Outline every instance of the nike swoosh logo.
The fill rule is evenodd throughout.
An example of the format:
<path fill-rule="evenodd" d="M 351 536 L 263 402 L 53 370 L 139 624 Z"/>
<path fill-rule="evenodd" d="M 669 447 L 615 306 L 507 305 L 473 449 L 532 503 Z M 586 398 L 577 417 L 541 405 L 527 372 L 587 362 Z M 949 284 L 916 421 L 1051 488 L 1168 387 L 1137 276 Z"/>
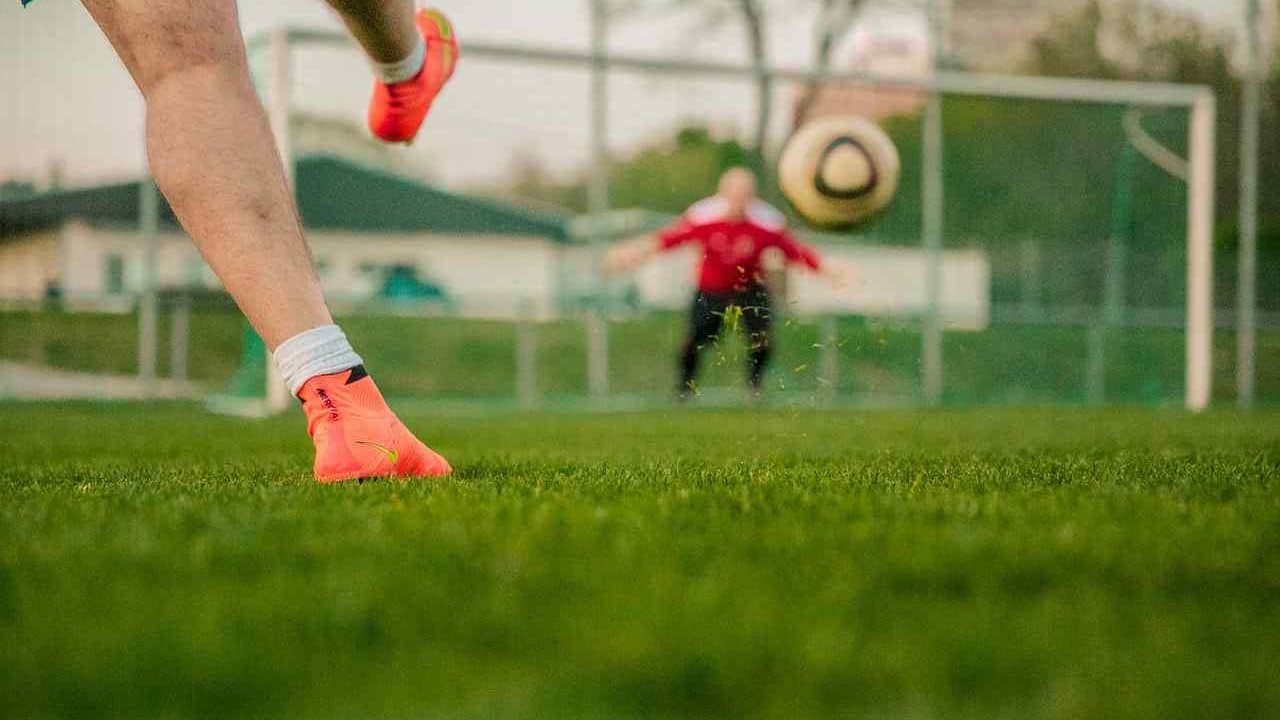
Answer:
<path fill-rule="evenodd" d="M 355 444 L 365 445 L 373 448 L 386 456 L 391 463 L 395 463 L 398 458 L 398 454 L 396 451 L 377 443 L 366 441 L 362 441 L 356 440 Z"/>

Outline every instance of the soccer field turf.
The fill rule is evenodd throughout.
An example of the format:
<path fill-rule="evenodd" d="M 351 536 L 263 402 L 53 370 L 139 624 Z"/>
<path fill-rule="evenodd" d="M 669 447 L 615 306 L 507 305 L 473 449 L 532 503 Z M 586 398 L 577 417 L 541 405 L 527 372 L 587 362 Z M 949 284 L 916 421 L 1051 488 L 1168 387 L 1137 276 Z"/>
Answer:
<path fill-rule="evenodd" d="M 0 422 L 0 717 L 816 717 L 1275 718 L 1280 707 L 1280 415 L 1128 410 L 1009 410 L 928 412 L 694 411 L 659 414 L 406 418 L 458 466 L 456 478 L 438 482 L 314 485 L 308 475 L 309 448 L 299 414 L 260 423 L 211 417 L 193 406 L 5 405 Z"/>

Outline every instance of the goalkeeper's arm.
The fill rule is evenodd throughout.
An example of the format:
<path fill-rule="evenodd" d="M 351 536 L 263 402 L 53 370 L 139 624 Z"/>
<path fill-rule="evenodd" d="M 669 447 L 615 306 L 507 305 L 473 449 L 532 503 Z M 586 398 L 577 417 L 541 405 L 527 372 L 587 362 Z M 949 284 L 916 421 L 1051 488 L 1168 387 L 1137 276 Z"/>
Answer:
<path fill-rule="evenodd" d="M 647 235 L 617 243 L 607 253 L 604 262 L 604 270 L 606 274 L 620 274 L 636 269 L 660 253 L 690 241 L 695 237 L 694 226 L 684 218 L 659 233 Z"/>

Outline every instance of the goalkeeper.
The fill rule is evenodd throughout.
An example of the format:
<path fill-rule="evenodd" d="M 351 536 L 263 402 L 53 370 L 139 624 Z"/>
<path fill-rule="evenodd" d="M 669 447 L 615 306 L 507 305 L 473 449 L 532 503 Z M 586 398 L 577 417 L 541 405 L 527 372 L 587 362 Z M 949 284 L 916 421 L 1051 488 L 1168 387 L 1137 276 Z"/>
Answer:
<path fill-rule="evenodd" d="M 722 175 L 716 195 L 695 203 L 673 224 L 655 236 L 619 244 L 606 255 L 606 272 L 616 273 L 636 268 L 657 254 L 690 243 L 698 245 L 702 255 L 686 336 L 678 356 L 677 398 L 684 401 L 694 392 L 701 351 L 718 339 L 727 318 L 741 322 L 749 346 L 747 372 L 748 387 L 754 394 L 759 395 L 773 347 L 771 298 L 763 276 L 762 255 L 772 249 L 779 250 L 789 263 L 801 265 L 842 287 L 848 274 L 844 269 L 823 261 L 814 249 L 798 241 L 788 232 L 784 215 L 757 197 L 755 177 L 745 168 L 733 168 Z"/>

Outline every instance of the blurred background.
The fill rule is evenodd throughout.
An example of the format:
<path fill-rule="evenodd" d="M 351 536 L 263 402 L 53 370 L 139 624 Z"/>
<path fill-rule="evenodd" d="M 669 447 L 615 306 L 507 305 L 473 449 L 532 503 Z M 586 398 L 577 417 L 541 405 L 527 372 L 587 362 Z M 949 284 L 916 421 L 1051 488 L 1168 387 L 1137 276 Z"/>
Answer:
<path fill-rule="evenodd" d="M 807 118 L 857 113 L 880 122 L 897 143 L 904 166 L 898 198 L 886 214 L 854 233 L 800 232 L 826 254 L 854 262 L 862 278 L 852 293 L 836 295 L 802 274 L 778 271 L 771 281 L 780 306 L 779 354 L 768 383 L 774 401 L 799 405 L 1182 404 L 1186 401 L 1190 104 L 1163 100 L 1168 83 L 1206 86 L 1216 100 L 1211 169 L 1214 194 L 1212 388 L 1215 404 L 1280 402 L 1280 193 L 1280 69 L 1272 48 L 1280 23 L 1272 0 L 559 0 L 530 4 L 475 0 L 443 5 L 463 40 L 463 62 L 415 146 L 390 148 L 370 140 L 362 122 L 370 81 L 367 65 L 321 1 L 283 0 L 240 7 L 252 65 L 290 159 L 299 204 L 320 276 L 341 322 L 388 395 L 429 406 L 634 408 L 668 402 L 693 279 L 691 255 L 673 253 L 629 278 L 605 279 L 597 272 L 603 246 L 662 226 L 713 189 L 719 173 L 738 164 L 759 170 L 765 196 L 783 208 L 771 169 L 788 134 Z M 218 411 L 261 414 L 273 408 L 264 349 L 147 181 L 140 98 L 100 33 L 77 3 L 0 3 L 0 398 L 199 398 Z M 741 403 L 742 342 L 727 336 L 708 365 L 701 402 Z M 1061 98 L 1010 97 L 1014 76 L 1104 80 L 1125 101 L 1081 98 L 1071 83 L 1048 84 Z M 933 77 L 951 79 L 936 96 L 920 88 Z M 624 64 L 590 63 L 592 51 L 625 58 Z M 806 80 L 803 71 L 841 76 Z"/>

